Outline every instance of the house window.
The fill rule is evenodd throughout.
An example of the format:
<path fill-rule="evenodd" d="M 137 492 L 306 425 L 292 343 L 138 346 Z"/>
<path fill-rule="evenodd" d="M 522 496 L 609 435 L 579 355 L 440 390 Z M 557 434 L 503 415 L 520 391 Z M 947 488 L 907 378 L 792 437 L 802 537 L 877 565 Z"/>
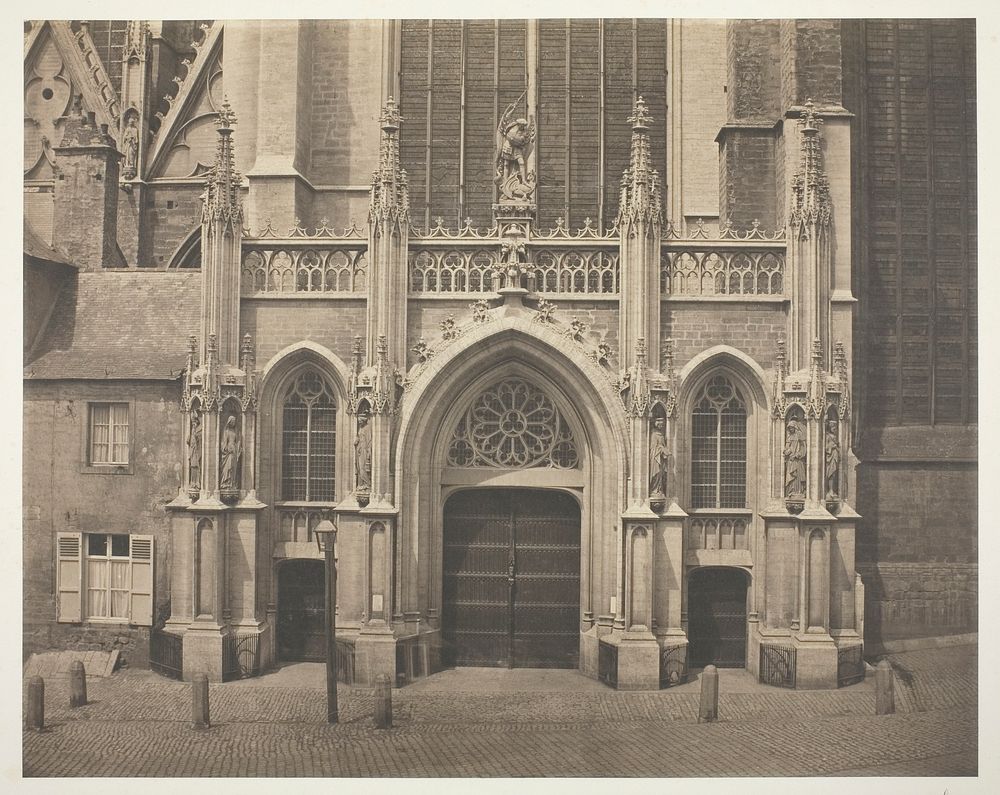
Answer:
<path fill-rule="evenodd" d="M 125 403 L 90 403 L 90 412 L 88 456 L 90 465 L 109 465 L 126 466 L 129 462 L 129 405 Z"/>
<path fill-rule="evenodd" d="M 336 404 L 328 383 L 315 370 L 306 370 L 297 377 L 287 393 L 283 406 L 282 445 L 282 476 L 281 485 L 282 499 L 290 501 L 333 501 L 335 496 Z"/>
<path fill-rule="evenodd" d="M 692 504 L 694 508 L 744 508 L 746 501 L 746 406 L 727 376 L 719 374 L 708 380 L 696 401 L 692 416 L 691 444 Z"/>
<path fill-rule="evenodd" d="M 57 571 L 58 621 L 63 622 L 100 621 L 126 622 L 149 627 L 152 623 L 153 587 L 153 537 L 149 535 L 96 533 L 58 532 L 57 537 Z"/>
<path fill-rule="evenodd" d="M 87 546 L 86 582 L 87 586 L 86 612 L 88 618 L 127 619 L 129 611 L 130 579 L 130 561 L 129 536 L 124 534 L 90 534 L 86 536 Z"/>

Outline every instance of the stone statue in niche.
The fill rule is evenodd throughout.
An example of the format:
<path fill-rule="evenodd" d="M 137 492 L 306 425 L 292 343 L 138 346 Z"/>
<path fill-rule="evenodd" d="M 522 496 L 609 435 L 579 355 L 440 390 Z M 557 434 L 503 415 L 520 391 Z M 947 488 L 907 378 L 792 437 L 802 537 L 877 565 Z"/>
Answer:
<path fill-rule="evenodd" d="M 523 117 L 515 118 L 516 107 L 526 95 L 525 91 L 517 100 L 509 105 L 501 116 L 497 129 L 497 153 L 495 181 L 499 188 L 501 200 L 514 201 L 530 201 L 535 189 L 535 173 L 527 169 L 527 160 L 535 135 L 534 121 Z"/>
<path fill-rule="evenodd" d="M 220 444 L 220 490 L 236 490 L 240 487 L 239 468 L 239 463 L 242 452 L 242 445 L 235 415 L 230 415 L 227 420 Z"/>
<path fill-rule="evenodd" d="M 199 491 L 201 484 L 202 433 L 201 416 L 199 410 L 194 410 L 191 414 L 188 448 L 189 464 L 189 486 L 192 491 Z"/>
<path fill-rule="evenodd" d="M 357 489 L 366 492 L 370 490 L 372 470 L 372 432 L 369 423 L 369 413 L 360 413 L 358 417 L 358 428 L 354 444 L 355 450 L 356 477 Z"/>
<path fill-rule="evenodd" d="M 660 416 L 653 419 L 653 429 L 650 437 L 649 452 L 649 491 L 651 500 L 662 500 L 666 495 L 668 471 L 670 454 L 665 431 L 665 418 Z"/>
<path fill-rule="evenodd" d="M 785 496 L 789 498 L 796 497 L 804 497 L 806 482 L 806 441 L 801 421 L 793 416 L 787 423 L 784 449 L 785 467 Z"/>
<path fill-rule="evenodd" d="M 825 445 L 825 466 L 826 500 L 833 500 L 839 497 L 839 473 L 841 456 L 839 445 L 838 424 L 836 420 L 828 419 L 826 424 Z"/>
<path fill-rule="evenodd" d="M 526 253 L 526 247 L 523 241 L 519 239 L 501 241 L 501 252 L 503 259 L 501 274 L 501 283 L 503 288 L 512 289 L 521 289 L 525 287 L 524 280 L 527 270 L 527 265 L 525 261 Z"/>
<path fill-rule="evenodd" d="M 137 169 L 139 137 L 136 114 L 132 112 L 128 116 L 127 124 L 122 134 L 122 153 L 123 157 L 122 172 L 122 178 L 126 180 L 134 179 L 137 175 Z"/>

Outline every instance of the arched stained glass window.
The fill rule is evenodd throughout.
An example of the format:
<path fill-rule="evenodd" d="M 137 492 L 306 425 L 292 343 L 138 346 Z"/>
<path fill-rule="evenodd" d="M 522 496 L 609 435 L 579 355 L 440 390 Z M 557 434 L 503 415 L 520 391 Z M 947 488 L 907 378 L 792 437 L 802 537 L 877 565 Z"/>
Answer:
<path fill-rule="evenodd" d="M 282 499 L 288 501 L 333 501 L 335 497 L 336 405 L 330 386 L 317 371 L 309 369 L 298 375 L 286 394 L 283 406 L 282 443 L 282 468 L 281 485 Z"/>
<path fill-rule="evenodd" d="M 719 374 L 709 379 L 696 400 L 692 414 L 691 461 L 692 507 L 697 508 L 743 508 L 746 504 L 747 455 L 746 450 L 746 407 L 738 392 L 726 376 Z"/>

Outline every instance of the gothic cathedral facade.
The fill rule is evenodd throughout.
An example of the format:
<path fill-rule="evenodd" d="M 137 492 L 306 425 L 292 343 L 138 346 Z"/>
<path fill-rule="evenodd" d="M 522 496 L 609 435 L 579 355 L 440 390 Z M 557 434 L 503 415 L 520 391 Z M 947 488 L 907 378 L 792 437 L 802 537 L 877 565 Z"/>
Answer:
<path fill-rule="evenodd" d="M 747 668 L 768 684 L 831 689 L 863 675 L 864 645 L 899 635 L 970 631 L 976 623 L 975 29 L 971 21 L 579 20 L 36 22 L 25 27 L 24 649 L 119 648 L 130 662 L 183 678 L 250 676 L 288 660 L 324 659 L 324 565 L 313 530 L 326 520 L 336 527 L 338 665 L 348 682 L 409 681 L 457 664 L 573 668 L 623 690 L 668 687 L 706 663 Z"/>

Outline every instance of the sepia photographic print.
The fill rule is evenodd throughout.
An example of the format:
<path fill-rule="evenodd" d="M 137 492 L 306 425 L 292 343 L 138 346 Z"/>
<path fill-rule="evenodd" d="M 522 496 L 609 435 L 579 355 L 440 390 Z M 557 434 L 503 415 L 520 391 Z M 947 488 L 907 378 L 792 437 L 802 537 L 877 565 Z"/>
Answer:
<path fill-rule="evenodd" d="M 675 18 L 667 3 L 628 19 L 606 4 L 575 18 L 460 18 L 461 9 L 407 19 L 24 20 L 23 29 L 22 777 L 233 777 L 681 779 L 645 785 L 688 787 L 692 779 L 752 777 L 857 777 L 867 792 L 897 786 L 883 777 L 917 777 L 908 792 L 972 792 L 979 781 L 978 594 L 977 19 L 825 18 L 837 5 L 802 8 L 802 18 Z"/>

